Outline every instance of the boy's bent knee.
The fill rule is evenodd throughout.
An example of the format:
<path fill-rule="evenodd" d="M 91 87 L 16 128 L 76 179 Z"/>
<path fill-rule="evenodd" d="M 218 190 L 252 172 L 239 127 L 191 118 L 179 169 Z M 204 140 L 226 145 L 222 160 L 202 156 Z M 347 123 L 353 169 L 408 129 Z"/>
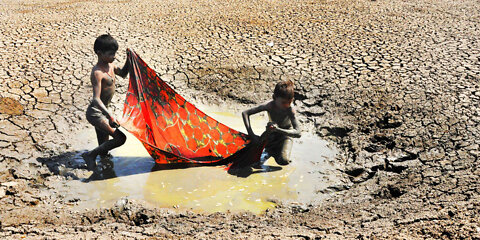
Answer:
<path fill-rule="evenodd" d="M 278 164 L 281 165 L 288 165 L 290 162 L 291 164 L 290 153 L 291 153 L 292 143 L 293 143 L 291 138 L 287 138 L 284 142 L 281 151 L 275 159 Z"/>
<path fill-rule="evenodd" d="M 116 129 L 113 135 L 114 139 L 118 142 L 119 145 L 123 145 L 126 141 L 126 137 L 127 138 L 125 134 L 118 129 Z"/>

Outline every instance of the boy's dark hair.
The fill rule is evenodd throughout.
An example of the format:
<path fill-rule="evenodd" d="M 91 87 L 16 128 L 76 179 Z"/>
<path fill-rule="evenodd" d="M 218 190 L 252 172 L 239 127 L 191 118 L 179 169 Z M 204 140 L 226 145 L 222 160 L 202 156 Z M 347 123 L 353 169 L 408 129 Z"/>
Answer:
<path fill-rule="evenodd" d="M 100 52 L 104 53 L 108 51 L 117 51 L 119 47 L 117 41 L 109 34 L 104 34 L 96 38 L 94 45 L 94 49 L 95 53 L 99 53 Z"/>
<path fill-rule="evenodd" d="M 285 80 L 287 81 L 283 81 L 276 84 L 273 95 L 273 98 L 280 97 L 285 99 L 290 100 L 294 98 L 294 83 L 290 80 Z"/>

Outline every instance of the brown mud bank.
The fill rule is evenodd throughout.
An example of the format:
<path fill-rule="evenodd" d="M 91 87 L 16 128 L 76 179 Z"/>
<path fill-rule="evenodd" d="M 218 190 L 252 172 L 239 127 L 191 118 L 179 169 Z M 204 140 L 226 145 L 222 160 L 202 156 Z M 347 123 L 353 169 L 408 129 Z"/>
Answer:
<path fill-rule="evenodd" d="M 0 2 L 0 94 L 2 105 L 0 112 L 0 236 L 6 238 L 117 238 L 292 238 L 434 238 L 478 239 L 480 232 L 478 216 L 480 212 L 479 125 L 480 78 L 479 5 L 477 1 L 352 1 L 348 0 L 328 1 L 218 1 L 214 0 L 196 1 L 33 1 L 7 1 Z M 91 95 L 88 75 L 95 59 L 92 49 L 93 38 L 107 31 L 118 39 L 121 49 L 131 47 L 173 87 L 192 101 L 229 102 L 252 104 L 268 100 L 276 81 L 292 77 L 297 89 L 295 105 L 302 124 L 325 140 L 336 143 L 339 149 L 336 162 L 345 182 L 332 188 L 336 193 L 314 205 L 282 203 L 260 215 L 249 213 L 196 213 L 186 209 L 158 208 L 141 199 L 118 200 L 105 207 L 92 206 L 88 211 L 74 208 L 85 199 L 67 196 L 68 184 L 90 176 L 74 159 L 78 153 L 72 145 L 75 134 L 89 128 L 83 113 Z M 113 111 L 119 113 L 128 81 L 119 78 Z M 117 64 L 121 64 L 126 54 L 119 50 Z"/>

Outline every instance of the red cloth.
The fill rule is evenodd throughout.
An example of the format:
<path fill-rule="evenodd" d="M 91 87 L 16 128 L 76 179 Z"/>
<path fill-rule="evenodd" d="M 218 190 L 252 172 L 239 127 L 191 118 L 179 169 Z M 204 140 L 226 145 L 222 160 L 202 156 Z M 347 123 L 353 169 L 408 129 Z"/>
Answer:
<path fill-rule="evenodd" d="M 258 161 L 264 146 L 251 146 L 249 137 L 245 134 L 230 128 L 210 117 L 187 101 L 163 81 L 135 52 L 128 50 L 127 54 L 130 61 L 129 86 L 124 105 L 123 116 L 121 120 L 121 125 L 141 141 L 149 153 L 155 160 L 159 164 L 189 163 L 202 164 L 229 164 L 235 166 L 244 166 Z"/>

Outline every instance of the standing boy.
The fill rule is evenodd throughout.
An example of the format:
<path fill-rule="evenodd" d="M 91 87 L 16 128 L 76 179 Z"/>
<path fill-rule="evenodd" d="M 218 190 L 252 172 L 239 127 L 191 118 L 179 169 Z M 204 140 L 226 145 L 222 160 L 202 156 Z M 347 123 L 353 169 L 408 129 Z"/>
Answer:
<path fill-rule="evenodd" d="M 86 163 L 88 170 L 94 170 L 96 167 L 96 158 L 99 154 L 103 158 L 108 157 L 108 151 L 124 144 L 126 140 L 125 134 L 118 129 L 119 125 L 117 121 L 107 108 L 115 92 L 115 74 L 124 78 L 127 76 L 129 67 L 128 58 L 122 70 L 113 64 L 118 47 L 117 41 L 110 34 L 105 34 L 98 37 L 95 41 L 94 46 L 94 50 L 98 57 L 98 62 L 92 69 L 90 77 L 93 89 L 93 97 L 86 111 L 86 118 L 95 128 L 96 133 L 99 146 L 88 152 L 83 153 L 82 156 Z M 112 139 L 108 140 L 111 135 Z"/>

